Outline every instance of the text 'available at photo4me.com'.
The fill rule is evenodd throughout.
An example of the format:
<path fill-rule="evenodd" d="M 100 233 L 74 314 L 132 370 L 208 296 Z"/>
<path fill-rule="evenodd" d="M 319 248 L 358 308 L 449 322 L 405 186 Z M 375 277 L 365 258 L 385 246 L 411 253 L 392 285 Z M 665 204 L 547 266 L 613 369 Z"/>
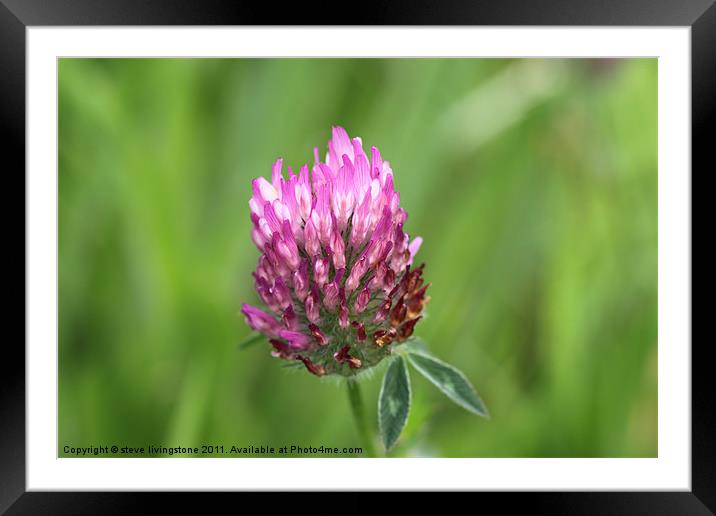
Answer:
<path fill-rule="evenodd" d="M 155 457 L 172 456 L 224 457 L 259 456 L 263 457 L 300 456 L 361 456 L 364 450 L 360 447 L 339 447 L 322 445 L 318 446 L 293 444 L 284 446 L 256 445 L 228 445 L 220 444 L 193 446 L 162 446 L 158 445 L 138 446 L 108 444 L 107 445 L 81 446 L 63 445 L 62 450 L 64 457 L 126 457 L 149 456 Z"/>

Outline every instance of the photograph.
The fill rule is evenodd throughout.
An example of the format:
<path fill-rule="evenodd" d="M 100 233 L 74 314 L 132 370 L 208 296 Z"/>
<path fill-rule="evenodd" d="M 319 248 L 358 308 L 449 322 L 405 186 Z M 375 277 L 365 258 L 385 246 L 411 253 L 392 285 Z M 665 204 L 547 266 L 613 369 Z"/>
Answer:
<path fill-rule="evenodd" d="M 62 458 L 629 458 L 658 458 L 659 58 L 166 58 L 58 57 L 57 66 L 57 457 Z"/>
<path fill-rule="evenodd" d="M 331 24 L 329 11 L 304 10 L 310 20 L 237 2 L 130 4 L 115 2 L 0 0 L 0 58 L 4 72 L 0 120 L 12 172 L 23 170 L 25 205 L 25 346 L 6 345 L 0 408 L 0 514 L 128 514 L 143 509 L 156 492 L 169 511 L 202 512 L 207 497 L 286 492 L 295 505 L 294 493 L 338 492 L 348 508 L 372 492 L 446 492 L 495 499 L 508 511 L 556 514 L 713 514 L 712 376 L 705 346 L 693 333 L 693 220 L 694 171 L 710 171 L 714 112 L 716 9 L 712 0 L 594 4 L 550 0 L 538 9 L 501 2 L 393 5 L 356 11 L 350 20 Z"/>

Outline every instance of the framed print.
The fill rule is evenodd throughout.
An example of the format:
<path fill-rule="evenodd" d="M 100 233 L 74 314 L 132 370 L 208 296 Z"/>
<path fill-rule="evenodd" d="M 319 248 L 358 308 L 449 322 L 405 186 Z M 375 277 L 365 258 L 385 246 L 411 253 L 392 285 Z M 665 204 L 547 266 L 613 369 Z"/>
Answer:
<path fill-rule="evenodd" d="M 352 25 L 298 26 L 284 11 L 276 21 L 246 5 L 150 6 L 5 1 L 2 7 L 3 125 L 14 169 L 25 171 L 25 351 L 11 347 L 4 363 L 0 507 L 10 514 L 127 511 L 145 498 L 124 491 L 460 491 L 530 491 L 521 498 L 539 511 L 591 513 L 707 514 L 716 507 L 708 395 L 712 388 L 703 342 L 692 338 L 691 169 L 706 168 L 707 127 L 713 120 L 715 7 L 707 2 L 595 6 L 556 2 L 537 12 L 519 4 L 452 5 L 437 12 L 426 4 L 361 13 Z"/>

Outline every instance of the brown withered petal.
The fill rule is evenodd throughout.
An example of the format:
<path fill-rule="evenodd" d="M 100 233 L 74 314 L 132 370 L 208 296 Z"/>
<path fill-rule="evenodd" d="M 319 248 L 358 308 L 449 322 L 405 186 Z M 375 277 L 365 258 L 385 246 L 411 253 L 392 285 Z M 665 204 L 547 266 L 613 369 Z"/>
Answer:
<path fill-rule="evenodd" d="M 394 291 L 398 289 L 399 288 L 404 288 L 407 284 L 411 271 L 411 267 L 409 264 L 406 268 L 402 277 L 396 286 L 394 290 Z"/>
<path fill-rule="evenodd" d="M 325 375 L 326 371 L 323 367 L 312 362 L 309 358 L 301 356 L 297 356 L 296 358 L 302 361 L 308 370 L 312 373 L 317 376 L 321 376 Z"/>
<path fill-rule="evenodd" d="M 431 284 L 432 283 L 428 283 L 428 284 L 424 286 L 419 290 L 413 294 L 414 297 L 418 297 L 422 299 L 425 295 L 427 289 Z"/>
<path fill-rule="evenodd" d="M 352 321 L 352 323 L 351 324 L 356 331 L 358 341 L 365 341 L 367 337 L 365 326 L 357 321 Z"/>
<path fill-rule="evenodd" d="M 407 311 L 407 319 L 413 319 L 422 312 L 423 308 L 428 301 L 430 297 L 425 297 L 425 293 L 430 284 L 427 284 L 417 292 L 411 296 L 407 303 L 408 310 Z"/>
<path fill-rule="evenodd" d="M 390 292 L 388 295 L 388 299 L 392 299 L 392 298 L 402 286 L 402 282 L 398 282 Z"/>
<path fill-rule="evenodd" d="M 415 291 L 415 289 L 419 286 L 419 282 L 423 283 L 422 282 L 422 269 L 418 268 L 413 271 L 408 275 L 407 280 L 405 286 L 405 290 L 407 293 L 411 293 Z"/>
<path fill-rule="evenodd" d="M 407 304 L 407 310 L 406 319 L 413 319 L 421 313 L 423 308 L 423 300 L 417 297 L 412 297 Z"/>
<path fill-rule="evenodd" d="M 403 324 L 398 330 L 398 341 L 404 341 L 412 335 L 414 328 L 417 323 L 422 317 L 422 316 L 413 319 L 408 321 Z"/>
<path fill-rule="evenodd" d="M 404 302 L 403 295 L 398 300 L 393 309 L 391 313 L 391 325 L 395 327 L 401 324 L 404 320 L 407 312 L 407 308 Z"/>
<path fill-rule="evenodd" d="M 374 341 L 377 346 L 382 347 L 390 344 L 395 338 L 397 334 L 396 330 L 393 327 L 388 330 L 379 330 L 375 332 L 374 337 Z"/>

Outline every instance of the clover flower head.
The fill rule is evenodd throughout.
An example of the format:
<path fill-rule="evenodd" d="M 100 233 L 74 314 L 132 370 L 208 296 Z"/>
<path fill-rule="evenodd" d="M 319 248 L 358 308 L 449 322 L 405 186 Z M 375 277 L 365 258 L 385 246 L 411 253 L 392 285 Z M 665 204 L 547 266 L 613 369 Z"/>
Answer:
<path fill-rule="evenodd" d="M 428 300 L 423 277 L 423 265 L 413 268 L 411 263 L 423 240 L 419 236 L 411 241 L 404 228 L 408 213 L 400 206 L 400 194 L 395 190 L 393 172 L 376 147 L 372 147 L 370 158 L 365 154 L 360 137 L 351 139 L 342 127 L 334 127 L 324 163 L 320 161 L 319 150 L 314 148 L 314 166 L 303 165 L 297 175 L 288 166 L 288 178 L 284 177 L 282 158 L 273 164 L 271 181 L 261 177 L 252 180 L 253 194 L 249 202 L 252 224 L 251 237 L 261 253 L 254 273 L 255 289 L 268 311 L 244 303 L 242 310 L 248 326 L 268 337 L 274 357 L 302 362 L 311 373 L 319 376 L 333 374 L 352 376 L 377 364 L 391 352 L 391 344 L 402 342 L 411 336 Z"/>

